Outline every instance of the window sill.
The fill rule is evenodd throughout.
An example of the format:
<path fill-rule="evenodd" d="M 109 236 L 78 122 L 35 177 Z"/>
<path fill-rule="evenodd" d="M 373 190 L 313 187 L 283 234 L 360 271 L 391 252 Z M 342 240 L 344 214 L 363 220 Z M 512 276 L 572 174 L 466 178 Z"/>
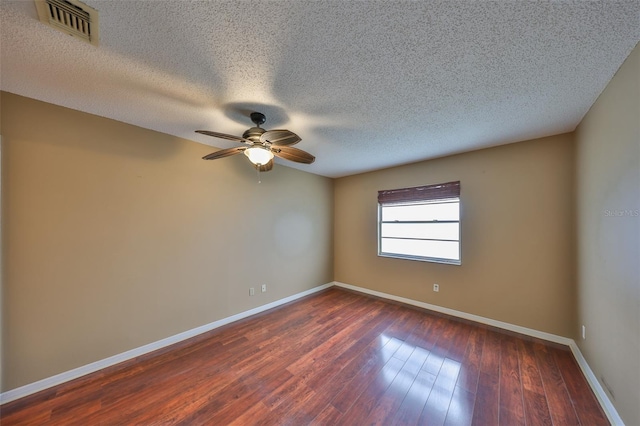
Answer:
<path fill-rule="evenodd" d="M 457 260 L 436 258 L 421 257 L 419 256 L 402 255 L 390 253 L 378 253 L 379 257 L 393 258 L 398 259 L 416 261 L 434 263 L 454 265 L 461 266 L 461 260 Z"/>

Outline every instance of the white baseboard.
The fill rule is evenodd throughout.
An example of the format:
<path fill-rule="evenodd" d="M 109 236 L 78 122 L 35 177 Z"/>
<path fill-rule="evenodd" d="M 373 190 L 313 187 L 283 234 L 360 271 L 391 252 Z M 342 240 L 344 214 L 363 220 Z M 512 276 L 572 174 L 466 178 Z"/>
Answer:
<path fill-rule="evenodd" d="M 0 405 L 38 392 L 114 365 L 179 342 L 231 323 L 290 302 L 333 286 L 334 282 L 331 282 L 255 308 L 231 316 L 166 338 L 107 358 L 31 383 L 5 392 L 0 394 Z"/>
<path fill-rule="evenodd" d="M 336 286 L 364 293 L 383 298 L 396 301 L 460 318 L 476 322 L 507 330 L 549 341 L 569 346 L 573 340 L 568 338 L 524 327 L 468 313 L 451 309 L 414 300 L 351 285 L 338 282 L 333 282 Z"/>
<path fill-rule="evenodd" d="M 334 281 L 335 286 L 411 305 L 484 324 L 544 340 L 569 346 L 576 360 L 607 417 L 612 425 L 620 426 L 624 426 L 624 423 L 591 369 L 573 339 L 568 338 L 508 323 L 459 311 L 406 298 Z"/>

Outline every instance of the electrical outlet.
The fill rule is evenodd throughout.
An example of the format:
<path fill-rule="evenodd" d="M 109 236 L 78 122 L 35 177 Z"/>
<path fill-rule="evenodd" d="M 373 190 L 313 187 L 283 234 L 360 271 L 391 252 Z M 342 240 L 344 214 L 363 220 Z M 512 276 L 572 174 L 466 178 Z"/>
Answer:
<path fill-rule="evenodd" d="M 433 291 L 435 292 L 439 292 L 439 284 L 433 284 Z"/>
<path fill-rule="evenodd" d="M 250 296 L 254 296 L 255 294 L 255 288 L 251 287 L 249 290 L 249 292 Z"/>
<path fill-rule="evenodd" d="M 586 338 L 586 326 L 584 325 L 582 325 L 581 330 L 581 336 L 584 341 Z"/>
<path fill-rule="evenodd" d="M 268 291 L 267 290 L 267 285 L 265 284 L 264 283 L 261 287 L 261 291 L 264 292 Z"/>

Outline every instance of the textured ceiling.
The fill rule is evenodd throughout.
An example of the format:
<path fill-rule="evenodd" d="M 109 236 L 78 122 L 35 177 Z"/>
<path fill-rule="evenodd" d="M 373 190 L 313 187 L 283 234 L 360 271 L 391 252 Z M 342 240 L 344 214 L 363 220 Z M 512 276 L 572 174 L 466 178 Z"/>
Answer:
<path fill-rule="evenodd" d="M 640 39 L 640 1 L 484 2 L 461 1 L 148 1 L 86 0 L 100 12 L 100 46 L 96 48 L 39 23 L 33 1 L 0 1 L 0 83 L 3 90 L 223 148 L 235 147 L 235 143 L 195 134 L 196 128 L 241 135 L 251 124 L 247 116 L 253 109 L 267 114 L 266 128 L 288 128 L 303 138 L 297 146 L 317 156 L 314 165 L 284 164 L 324 176 L 337 177 L 476 149 L 572 131 Z"/>

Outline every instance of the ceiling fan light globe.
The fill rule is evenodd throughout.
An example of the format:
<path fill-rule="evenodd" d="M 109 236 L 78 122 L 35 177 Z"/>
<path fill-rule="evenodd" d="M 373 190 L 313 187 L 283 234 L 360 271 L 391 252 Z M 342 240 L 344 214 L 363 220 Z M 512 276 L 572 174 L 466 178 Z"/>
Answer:
<path fill-rule="evenodd" d="M 270 150 L 260 147 L 255 147 L 255 146 L 245 150 L 244 153 L 254 165 L 264 165 L 273 159 L 274 155 Z"/>

